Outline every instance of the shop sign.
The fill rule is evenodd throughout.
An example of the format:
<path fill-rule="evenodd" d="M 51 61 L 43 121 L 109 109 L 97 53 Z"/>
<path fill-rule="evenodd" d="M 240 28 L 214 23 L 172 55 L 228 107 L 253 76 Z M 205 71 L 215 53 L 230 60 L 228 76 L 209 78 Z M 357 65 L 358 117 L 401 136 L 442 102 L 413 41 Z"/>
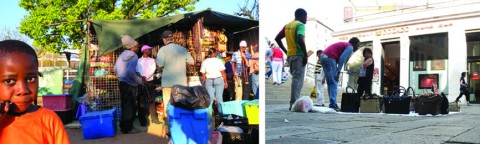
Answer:
<path fill-rule="evenodd" d="M 473 75 L 471 79 L 474 80 L 480 80 L 480 78 L 478 76 L 478 72 L 473 72 Z"/>

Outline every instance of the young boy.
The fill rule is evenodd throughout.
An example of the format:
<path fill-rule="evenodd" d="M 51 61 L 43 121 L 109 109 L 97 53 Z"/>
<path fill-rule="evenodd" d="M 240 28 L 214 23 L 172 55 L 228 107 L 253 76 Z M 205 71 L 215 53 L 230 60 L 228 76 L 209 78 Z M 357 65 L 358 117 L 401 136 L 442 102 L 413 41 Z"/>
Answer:
<path fill-rule="evenodd" d="M 57 143 L 66 144 L 70 143 L 67 135 L 61 120 L 53 111 L 35 106 L 31 103 L 37 98 L 38 86 L 39 84 L 38 79 L 39 75 L 38 68 L 38 62 L 36 54 L 33 48 L 23 42 L 15 40 L 6 40 L 0 42 L 0 78 L 1 82 L 0 87 L 0 101 L 6 102 L 4 101 L 10 102 L 8 112 L 0 115 L 0 143 Z M 0 109 L 6 110 L 5 106 Z"/>
<path fill-rule="evenodd" d="M 320 60 L 320 56 L 323 51 L 322 50 L 318 50 L 316 53 L 318 60 L 315 69 L 315 88 L 317 100 L 315 104 L 315 106 L 324 106 L 324 88 L 325 78 L 322 66 Z"/>

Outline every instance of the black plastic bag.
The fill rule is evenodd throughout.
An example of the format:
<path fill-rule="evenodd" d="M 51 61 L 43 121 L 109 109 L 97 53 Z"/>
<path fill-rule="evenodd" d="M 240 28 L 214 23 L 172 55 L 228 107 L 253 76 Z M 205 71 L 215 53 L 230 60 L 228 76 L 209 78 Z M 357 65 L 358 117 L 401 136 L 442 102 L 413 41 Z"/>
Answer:
<path fill-rule="evenodd" d="M 171 98 L 169 103 L 174 106 L 190 110 L 201 109 L 208 108 L 210 104 L 210 98 L 205 88 L 201 86 L 189 87 L 179 85 L 175 85 L 172 87 Z"/>

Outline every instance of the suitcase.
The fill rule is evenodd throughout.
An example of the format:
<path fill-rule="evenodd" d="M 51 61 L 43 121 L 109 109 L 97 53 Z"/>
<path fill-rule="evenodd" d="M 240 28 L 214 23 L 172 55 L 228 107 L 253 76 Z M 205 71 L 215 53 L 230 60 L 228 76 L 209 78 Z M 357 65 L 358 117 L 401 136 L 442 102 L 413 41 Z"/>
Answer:
<path fill-rule="evenodd" d="M 342 94 L 341 109 L 339 109 L 343 112 L 350 112 L 357 113 L 359 112 L 360 102 L 359 97 L 355 91 L 352 87 L 348 86 L 346 89 L 345 93 Z M 354 92 L 349 93 L 348 90 L 349 89 L 350 89 Z"/>
<path fill-rule="evenodd" d="M 371 95 L 364 95 L 360 100 L 360 105 L 359 112 L 362 113 L 379 113 L 381 112 L 382 102 L 382 98 L 379 96 L 375 94 Z"/>
<path fill-rule="evenodd" d="M 413 97 L 408 96 L 408 91 L 404 87 L 400 86 L 395 89 L 391 93 L 386 96 L 383 97 L 384 104 L 385 108 L 385 113 L 396 114 L 409 114 L 410 110 L 410 106 L 411 98 Z M 411 89 L 410 86 L 409 89 Z"/>
<path fill-rule="evenodd" d="M 418 109 L 417 111 L 419 115 L 425 115 L 427 114 L 436 115 L 440 113 L 440 107 L 443 100 L 443 97 L 438 94 L 428 93 L 426 94 L 420 95 L 417 99 L 416 106 L 417 104 Z"/>

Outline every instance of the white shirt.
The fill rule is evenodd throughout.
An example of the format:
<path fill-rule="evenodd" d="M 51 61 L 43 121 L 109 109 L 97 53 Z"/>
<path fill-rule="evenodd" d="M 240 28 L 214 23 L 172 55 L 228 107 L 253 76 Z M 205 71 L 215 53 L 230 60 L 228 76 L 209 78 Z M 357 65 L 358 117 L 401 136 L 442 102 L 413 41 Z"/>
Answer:
<path fill-rule="evenodd" d="M 143 76 L 145 76 L 147 81 L 152 81 L 153 79 L 153 75 L 156 69 L 156 64 L 154 59 L 149 57 L 147 58 L 142 57 L 138 59 L 138 61 L 136 71 L 140 73 Z"/>
<path fill-rule="evenodd" d="M 202 63 L 201 67 L 200 72 L 205 74 L 206 72 L 206 78 L 215 78 L 222 77 L 221 71 L 226 69 L 223 63 L 220 59 L 216 58 L 206 58 Z"/>

